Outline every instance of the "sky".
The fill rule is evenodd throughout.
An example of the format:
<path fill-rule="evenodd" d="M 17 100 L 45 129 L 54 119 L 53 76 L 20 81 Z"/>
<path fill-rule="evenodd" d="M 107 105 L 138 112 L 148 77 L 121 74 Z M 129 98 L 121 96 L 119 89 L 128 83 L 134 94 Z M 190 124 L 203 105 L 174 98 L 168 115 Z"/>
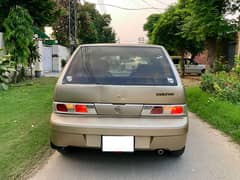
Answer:
<path fill-rule="evenodd" d="M 146 32 L 143 31 L 143 26 L 146 22 L 146 18 L 150 15 L 154 13 L 159 13 L 164 12 L 164 11 L 169 5 L 177 2 L 177 0 L 85 0 L 85 2 L 97 3 L 101 3 L 119 6 L 121 7 L 132 8 L 144 8 L 149 7 L 160 8 L 158 9 L 148 9 L 135 11 L 131 10 L 124 10 L 108 6 L 102 6 L 98 5 L 96 6 L 98 10 L 102 13 L 104 12 L 111 15 L 112 21 L 112 26 L 115 31 L 117 35 L 117 39 L 119 38 L 121 43 L 137 43 L 139 37 L 144 37 L 145 41 L 146 39 L 147 41 Z"/>

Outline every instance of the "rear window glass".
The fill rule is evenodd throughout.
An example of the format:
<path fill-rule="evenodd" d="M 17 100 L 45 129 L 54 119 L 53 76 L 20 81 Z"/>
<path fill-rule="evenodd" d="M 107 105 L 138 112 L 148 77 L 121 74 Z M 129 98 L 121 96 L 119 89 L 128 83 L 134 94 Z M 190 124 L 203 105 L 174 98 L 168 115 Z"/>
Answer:
<path fill-rule="evenodd" d="M 97 46 L 95 47 L 81 47 L 73 58 L 73 59 L 65 75 L 64 76 L 63 83 L 70 84 L 93 84 L 116 85 L 176 85 L 176 80 L 173 73 L 168 61 L 161 48 L 149 47 L 121 47 Z"/>

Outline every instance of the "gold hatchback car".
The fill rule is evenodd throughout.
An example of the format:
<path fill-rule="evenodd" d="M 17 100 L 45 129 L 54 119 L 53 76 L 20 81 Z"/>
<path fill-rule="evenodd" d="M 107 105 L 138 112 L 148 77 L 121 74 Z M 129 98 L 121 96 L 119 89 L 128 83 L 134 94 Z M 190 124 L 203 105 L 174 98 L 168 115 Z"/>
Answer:
<path fill-rule="evenodd" d="M 56 85 L 54 100 L 53 104 L 54 110 L 51 116 L 51 146 L 60 152 L 64 152 L 70 147 L 98 148 L 105 152 L 132 152 L 140 150 L 156 151 L 160 155 L 167 153 L 174 156 L 179 156 L 183 154 L 185 147 L 188 128 L 188 120 L 184 88 L 177 71 L 172 61 L 164 47 L 152 45 L 131 45 L 109 44 L 92 44 L 90 45 L 82 45 L 77 48 L 66 65 Z"/>

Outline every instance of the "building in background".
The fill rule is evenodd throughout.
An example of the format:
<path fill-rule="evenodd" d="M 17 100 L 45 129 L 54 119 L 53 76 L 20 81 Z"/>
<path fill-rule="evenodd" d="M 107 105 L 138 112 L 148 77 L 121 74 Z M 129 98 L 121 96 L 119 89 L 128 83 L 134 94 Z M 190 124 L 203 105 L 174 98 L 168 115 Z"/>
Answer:
<path fill-rule="evenodd" d="M 40 61 L 36 64 L 35 69 L 36 70 L 41 71 L 43 76 L 45 73 L 54 72 L 60 72 L 68 59 L 70 55 L 70 51 L 68 48 L 58 44 L 57 44 L 56 40 L 55 42 L 51 40 L 52 41 L 46 41 L 38 40 L 38 44 L 40 57 Z"/>
<path fill-rule="evenodd" d="M 54 72 L 60 72 L 68 59 L 70 55 L 70 51 L 67 47 L 57 44 L 57 40 L 50 40 L 50 39 L 45 33 L 40 31 L 37 29 L 34 30 L 35 35 L 37 38 L 38 49 L 40 57 L 39 61 L 34 65 L 33 70 L 40 71 L 43 77 L 45 73 Z M 0 32 L 0 49 L 4 49 L 4 45 L 3 34 L 4 33 Z"/>

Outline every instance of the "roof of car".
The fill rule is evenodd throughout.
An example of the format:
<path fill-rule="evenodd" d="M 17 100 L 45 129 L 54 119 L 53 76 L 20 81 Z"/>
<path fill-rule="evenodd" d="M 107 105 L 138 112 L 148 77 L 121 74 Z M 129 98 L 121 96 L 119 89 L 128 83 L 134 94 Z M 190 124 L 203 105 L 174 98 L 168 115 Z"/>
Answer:
<path fill-rule="evenodd" d="M 115 46 L 120 47 L 158 47 L 163 48 L 163 46 L 157 45 L 141 44 L 129 44 L 113 43 L 100 43 L 98 44 L 83 44 L 79 46 L 82 47 L 87 47 L 85 46 L 89 47 L 104 46 L 113 47 L 117 47 Z"/>

